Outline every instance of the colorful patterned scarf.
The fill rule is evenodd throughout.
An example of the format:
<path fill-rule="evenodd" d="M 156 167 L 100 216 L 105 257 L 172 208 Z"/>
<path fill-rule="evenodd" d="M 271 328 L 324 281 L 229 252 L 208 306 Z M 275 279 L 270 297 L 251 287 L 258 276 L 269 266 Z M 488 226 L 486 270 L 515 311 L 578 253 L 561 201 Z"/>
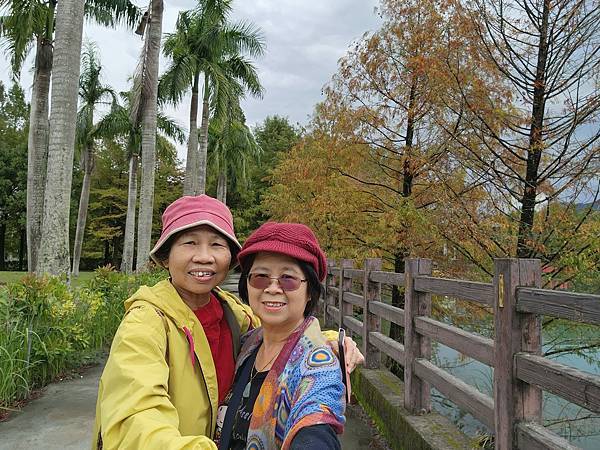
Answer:
<path fill-rule="evenodd" d="M 290 336 L 269 372 L 263 384 L 253 409 L 253 413 L 248 432 L 247 450 L 265 450 L 288 449 L 292 440 L 299 430 L 312 425 L 323 424 L 330 424 L 339 435 L 343 432 L 345 420 L 345 389 L 342 381 L 339 362 L 325 342 L 317 319 L 309 316 Z M 247 334 L 236 365 L 236 372 L 246 358 L 262 343 L 262 328 L 257 328 Z"/>

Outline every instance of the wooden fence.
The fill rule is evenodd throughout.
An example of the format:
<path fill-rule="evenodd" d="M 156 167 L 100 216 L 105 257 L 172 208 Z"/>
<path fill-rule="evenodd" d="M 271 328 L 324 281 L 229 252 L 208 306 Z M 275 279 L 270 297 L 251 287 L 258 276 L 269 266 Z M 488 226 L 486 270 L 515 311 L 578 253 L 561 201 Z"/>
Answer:
<path fill-rule="evenodd" d="M 541 269 L 539 259 L 495 259 L 495 274 L 492 283 L 486 283 L 431 277 L 432 262 L 426 259 L 406 259 L 405 274 L 381 271 L 381 259 L 367 259 L 362 269 L 354 268 L 352 260 L 329 263 L 322 308 L 325 324 L 340 324 L 362 339 L 362 351 L 366 358 L 366 368 L 379 368 L 382 352 L 403 366 L 405 390 L 404 407 L 414 414 L 428 413 L 431 409 L 430 386 L 435 388 L 460 408 L 469 413 L 495 432 L 495 449 L 505 450 L 516 449 L 578 449 L 542 425 L 542 389 L 594 412 L 600 412 L 600 377 L 583 372 L 541 356 L 541 315 L 600 325 L 600 296 L 541 289 Z M 431 318 L 431 294 L 451 297 L 479 303 L 490 308 L 494 316 L 494 339 L 490 339 L 435 320 Z M 432 339 L 494 368 L 493 384 L 494 396 L 490 397 L 430 362 Z M 381 285 L 404 286 L 405 309 L 396 308 L 384 302 L 381 296 Z M 381 318 L 404 327 L 404 343 L 398 342 L 381 333 Z M 362 282 L 362 293 L 352 292 L 353 279 Z M 363 322 L 354 317 L 355 307 L 362 312 Z"/>

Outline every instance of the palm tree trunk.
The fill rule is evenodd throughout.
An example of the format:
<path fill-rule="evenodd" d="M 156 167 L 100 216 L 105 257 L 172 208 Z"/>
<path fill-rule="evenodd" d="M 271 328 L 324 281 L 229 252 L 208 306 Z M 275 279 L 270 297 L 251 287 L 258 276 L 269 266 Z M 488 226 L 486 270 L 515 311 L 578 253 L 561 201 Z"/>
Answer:
<path fill-rule="evenodd" d="M 47 171 L 44 204 L 42 235 L 39 260 L 39 273 L 61 274 L 69 272 L 69 213 L 74 151 L 78 91 L 84 10 L 84 3 L 80 0 L 62 0 L 57 4 L 55 50 L 54 55 Z"/>
<path fill-rule="evenodd" d="M 186 168 L 184 184 L 184 195 L 195 195 L 198 189 L 198 178 L 195 170 L 198 164 L 198 129 L 197 125 L 198 105 L 198 91 L 199 77 L 200 73 L 196 72 L 192 89 L 192 95 L 190 109 L 190 122 L 188 144 L 186 163 Z"/>
<path fill-rule="evenodd" d="M 227 174 L 224 170 L 219 173 L 218 179 L 217 192 L 217 199 L 226 204 L 227 194 Z"/>
<path fill-rule="evenodd" d="M 27 216 L 26 223 L 28 272 L 34 273 L 38 264 L 39 246 L 41 240 L 45 179 L 46 179 L 49 123 L 48 119 L 50 82 L 52 69 L 53 49 L 51 41 L 39 36 L 37 42 L 36 55 L 29 122 L 28 149 L 27 202 Z"/>
<path fill-rule="evenodd" d="M 136 203 L 137 199 L 137 183 L 138 161 L 138 155 L 133 153 L 130 159 L 128 189 L 128 202 L 126 220 L 123 252 L 121 266 L 121 271 L 127 274 L 132 273 L 133 269 L 135 230 Z"/>
<path fill-rule="evenodd" d="M 19 264 L 18 271 L 24 271 L 23 267 L 24 259 L 26 251 L 26 229 L 22 228 L 20 232 L 19 255 L 18 253 Z"/>
<path fill-rule="evenodd" d="M 144 85 L 148 87 L 147 96 L 144 100 L 144 107 L 141 118 L 142 134 L 142 173 L 140 199 L 140 210 L 139 214 L 136 271 L 144 270 L 150 249 L 154 198 L 154 183 L 156 152 L 157 100 L 158 80 L 159 60 L 162 26 L 163 0 L 152 0 L 152 8 L 147 38 L 148 44 L 147 64 Z"/>
<path fill-rule="evenodd" d="M 5 252 L 5 248 L 6 226 L 6 222 L 5 224 L 4 222 L 0 224 L 0 271 L 2 271 L 6 270 Z"/>
<path fill-rule="evenodd" d="M 73 256 L 72 272 L 73 276 L 79 276 L 79 267 L 85 228 L 86 224 L 90 190 L 91 180 L 91 176 L 94 164 L 93 157 L 93 149 L 91 144 L 86 146 L 83 162 L 84 175 L 80 198 L 74 247 Z"/>
<path fill-rule="evenodd" d="M 105 240 L 104 243 L 104 250 L 103 265 L 106 266 L 110 263 L 110 242 L 109 240 Z"/>
<path fill-rule="evenodd" d="M 207 160 L 208 138 L 209 114 L 209 81 L 208 76 L 205 72 L 203 100 L 202 119 L 200 133 L 200 142 L 199 149 L 198 168 L 197 172 L 199 185 L 196 194 L 197 195 L 205 194 L 206 186 L 206 172 Z"/>

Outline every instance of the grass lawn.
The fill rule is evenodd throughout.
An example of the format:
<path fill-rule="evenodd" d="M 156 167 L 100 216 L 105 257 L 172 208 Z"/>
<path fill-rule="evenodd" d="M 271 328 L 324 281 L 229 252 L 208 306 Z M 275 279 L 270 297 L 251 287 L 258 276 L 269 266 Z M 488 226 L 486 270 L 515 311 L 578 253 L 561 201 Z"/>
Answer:
<path fill-rule="evenodd" d="M 8 271 L 0 271 L 0 284 L 4 284 L 19 281 L 22 277 L 26 275 L 26 272 Z M 73 285 L 75 286 L 88 280 L 92 278 L 94 272 L 80 272 L 79 276 L 73 279 Z"/>

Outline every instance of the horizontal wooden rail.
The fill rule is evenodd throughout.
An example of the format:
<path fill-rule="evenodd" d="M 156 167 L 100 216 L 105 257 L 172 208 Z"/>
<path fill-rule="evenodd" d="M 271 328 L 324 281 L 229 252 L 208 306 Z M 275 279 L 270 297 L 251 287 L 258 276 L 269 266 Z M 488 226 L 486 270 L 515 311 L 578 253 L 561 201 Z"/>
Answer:
<path fill-rule="evenodd" d="M 405 282 L 405 278 L 404 273 L 399 273 L 379 271 L 371 271 L 370 274 L 369 279 L 374 282 L 399 286 L 403 286 Z"/>
<path fill-rule="evenodd" d="M 370 332 L 369 335 L 371 344 L 403 366 L 405 365 L 405 351 L 403 345 L 388 337 L 379 332 Z"/>
<path fill-rule="evenodd" d="M 524 353 L 515 354 L 516 362 L 516 376 L 527 383 L 532 384 L 596 413 L 600 412 L 600 376 L 586 373 L 565 365 L 540 356 Z"/>
<path fill-rule="evenodd" d="M 472 414 L 473 416 L 492 429 L 494 428 L 494 403 L 492 398 L 480 392 L 476 389 L 426 360 L 418 358 L 415 362 L 415 372 L 418 377 L 429 383 L 455 404 Z"/>
<path fill-rule="evenodd" d="M 517 302 L 516 307 L 518 311 L 523 312 L 545 315 L 555 317 L 581 322 L 600 325 L 600 295 L 585 294 L 543 289 L 525 288 L 517 288 Z"/>
<path fill-rule="evenodd" d="M 490 339 L 468 332 L 456 327 L 449 325 L 443 323 L 427 317 L 415 317 L 415 327 L 418 332 L 460 352 L 483 363 L 493 367 L 494 363 L 494 341 Z"/>
<path fill-rule="evenodd" d="M 360 321 L 350 316 L 344 316 L 343 320 L 344 322 L 344 326 L 346 327 L 358 335 L 361 335 L 363 330 L 362 331 L 363 323 Z"/>
<path fill-rule="evenodd" d="M 334 317 L 338 318 L 339 321 L 339 308 L 336 307 L 332 305 L 327 305 L 328 311 L 327 309 L 328 314 L 332 315 Z"/>
<path fill-rule="evenodd" d="M 344 271 L 344 276 L 349 278 L 358 279 L 362 279 L 364 276 L 364 270 L 360 269 L 349 269 L 345 268 Z"/>
<path fill-rule="evenodd" d="M 517 442 L 518 448 L 524 450 L 581 450 L 580 448 L 572 445 L 566 440 L 540 425 L 535 423 L 527 422 L 521 422 L 516 426 Z"/>
<path fill-rule="evenodd" d="M 542 413 L 542 391 L 546 391 L 595 413 L 600 413 L 600 376 L 589 374 L 537 355 L 541 350 L 540 314 L 579 322 L 600 325 L 600 295 L 583 294 L 540 289 L 542 273 L 539 260 L 506 258 L 494 260 L 494 277 L 492 283 L 431 277 L 431 259 L 407 258 L 405 262 L 406 274 L 381 271 L 381 260 L 369 260 L 361 267 L 355 268 L 353 261 L 344 259 L 339 262 L 343 269 L 330 265 L 327 280 L 328 301 L 335 301 L 334 305 L 326 305 L 325 319 L 342 325 L 355 335 L 363 336 L 365 353 L 376 355 L 368 367 L 379 367 L 380 354 L 385 354 L 404 367 L 405 386 L 404 407 L 415 415 L 430 410 L 430 386 L 434 387 L 446 398 L 487 426 L 494 434 L 496 447 L 532 450 L 577 449 L 564 439 L 539 424 Z M 479 303 L 494 313 L 495 337 L 490 339 L 431 318 L 431 295 L 444 296 Z M 494 399 L 430 362 L 431 339 L 494 368 Z M 382 290 L 388 295 L 392 285 L 403 287 L 407 309 L 397 308 L 382 300 Z M 399 342 L 381 333 L 381 319 L 405 327 L 405 342 Z M 363 309 L 363 322 L 353 316 L 353 305 Z M 352 292 L 353 285 L 363 283 L 362 294 Z M 415 282 L 406 284 L 409 278 Z"/>
<path fill-rule="evenodd" d="M 350 303 L 350 304 L 358 306 L 363 307 L 364 301 L 363 296 L 350 292 L 344 292 L 343 294 L 343 298 L 344 302 Z"/>
<path fill-rule="evenodd" d="M 328 293 L 332 294 L 336 296 L 340 295 L 339 294 L 339 288 L 332 286 L 328 286 L 327 289 Z"/>
<path fill-rule="evenodd" d="M 369 311 L 374 314 L 375 314 L 384 319 L 397 324 L 404 327 L 404 310 L 382 302 L 376 301 L 369 303 Z"/>
<path fill-rule="evenodd" d="M 430 277 L 428 276 L 420 276 L 415 278 L 415 290 L 429 293 L 437 295 L 443 295 L 476 302 L 489 306 L 493 306 L 494 292 L 493 284 L 489 283 L 476 282 L 452 279 Z"/>

